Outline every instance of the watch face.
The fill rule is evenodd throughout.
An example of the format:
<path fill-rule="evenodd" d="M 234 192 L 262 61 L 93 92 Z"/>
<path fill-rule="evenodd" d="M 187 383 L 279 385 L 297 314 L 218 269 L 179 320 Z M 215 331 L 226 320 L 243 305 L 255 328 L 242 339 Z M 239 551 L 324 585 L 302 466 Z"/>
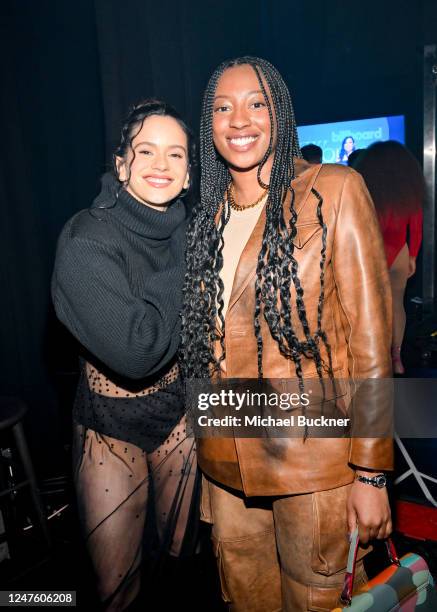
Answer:
<path fill-rule="evenodd" d="M 377 487 L 381 488 L 385 487 L 387 482 L 386 479 L 385 475 L 380 475 L 376 477 L 376 481 Z"/>

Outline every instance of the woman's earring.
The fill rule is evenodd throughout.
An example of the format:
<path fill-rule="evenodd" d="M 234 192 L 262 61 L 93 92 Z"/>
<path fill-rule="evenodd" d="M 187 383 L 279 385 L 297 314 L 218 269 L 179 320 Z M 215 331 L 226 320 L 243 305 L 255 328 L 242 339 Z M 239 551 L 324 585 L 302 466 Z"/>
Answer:
<path fill-rule="evenodd" d="M 188 176 L 187 178 L 188 180 L 187 187 L 184 187 L 180 193 L 179 196 L 179 198 L 182 198 L 186 196 L 190 188 L 190 180 Z M 186 180 L 185 182 L 187 182 Z"/>

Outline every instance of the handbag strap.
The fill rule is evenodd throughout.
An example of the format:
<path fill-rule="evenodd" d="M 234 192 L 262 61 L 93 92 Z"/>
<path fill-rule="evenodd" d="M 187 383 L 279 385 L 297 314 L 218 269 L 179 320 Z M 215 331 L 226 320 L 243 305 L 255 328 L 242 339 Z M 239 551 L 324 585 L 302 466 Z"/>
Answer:
<path fill-rule="evenodd" d="M 340 598 L 341 603 L 348 606 L 352 603 L 352 594 L 355 575 L 357 552 L 358 554 L 359 541 L 358 528 L 356 528 L 351 535 L 351 539 L 343 588 Z M 393 543 L 391 539 L 387 538 L 384 542 L 391 565 L 392 564 L 401 565 Z"/>

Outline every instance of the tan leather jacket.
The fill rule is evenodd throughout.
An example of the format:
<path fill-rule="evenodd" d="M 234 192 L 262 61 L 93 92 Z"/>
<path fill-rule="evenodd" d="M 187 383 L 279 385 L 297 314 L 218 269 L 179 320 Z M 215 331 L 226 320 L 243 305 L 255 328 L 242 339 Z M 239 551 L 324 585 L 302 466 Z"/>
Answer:
<path fill-rule="evenodd" d="M 351 169 L 338 165 L 311 165 L 296 159 L 296 177 L 292 183 L 295 193 L 295 208 L 298 214 L 294 254 L 297 259 L 309 324 L 313 334 L 316 327 L 320 277 L 321 227 L 317 218 L 317 199 L 311 190 L 316 189 L 323 199 L 322 212 L 327 228 L 325 279 L 325 296 L 322 325 L 331 346 L 335 378 L 382 378 L 391 376 L 391 295 L 384 248 L 374 207 L 361 176 Z M 360 438 L 309 438 L 305 442 L 300 438 L 259 439 L 210 438 L 198 440 L 198 457 L 201 468 L 213 479 L 228 486 L 243 490 L 247 496 L 292 494 L 331 489 L 351 482 L 354 476 L 353 466 L 378 470 L 392 470 L 392 439 Z M 257 378 L 257 350 L 253 327 L 255 270 L 265 222 L 264 210 L 239 260 L 225 321 L 226 373 L 227 378 Z M 276 342 L 271 336 L 267 323 L 263 321 L 263 373 L 265 378 L 287 378 L 295 376 L 294 362 L 281 355 Z M 303 359 L 303 378 L 317 376 L 313 360 Z M 300 324 L 294 320 L 294 329 L 301 329 Z M 285 205 L 286 218 L 291 214 Z"/>

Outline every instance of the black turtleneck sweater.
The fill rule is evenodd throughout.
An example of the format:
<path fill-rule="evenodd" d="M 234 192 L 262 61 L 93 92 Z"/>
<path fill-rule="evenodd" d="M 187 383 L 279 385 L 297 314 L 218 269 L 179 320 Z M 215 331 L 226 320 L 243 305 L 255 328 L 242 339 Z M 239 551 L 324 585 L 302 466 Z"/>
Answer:
<path fill-rule="evenodd" d="M 83 346 L 99 360 L 119 375 L 132 379 L 141 379 L 156 372 L 175 356 L 179 341 L 179 316 L 184 268 L 186 210 L 182 201 L 176 201 L 163 213 L 139 202 L 123 189 L 117 198 L 119 183 L 112 175 L 106 174 L 102 180 L 102 190 L 90 209 L 81 211 L 67 222 L 59 239 L 52 283 L 52 294 L 57 316 Z"/>

